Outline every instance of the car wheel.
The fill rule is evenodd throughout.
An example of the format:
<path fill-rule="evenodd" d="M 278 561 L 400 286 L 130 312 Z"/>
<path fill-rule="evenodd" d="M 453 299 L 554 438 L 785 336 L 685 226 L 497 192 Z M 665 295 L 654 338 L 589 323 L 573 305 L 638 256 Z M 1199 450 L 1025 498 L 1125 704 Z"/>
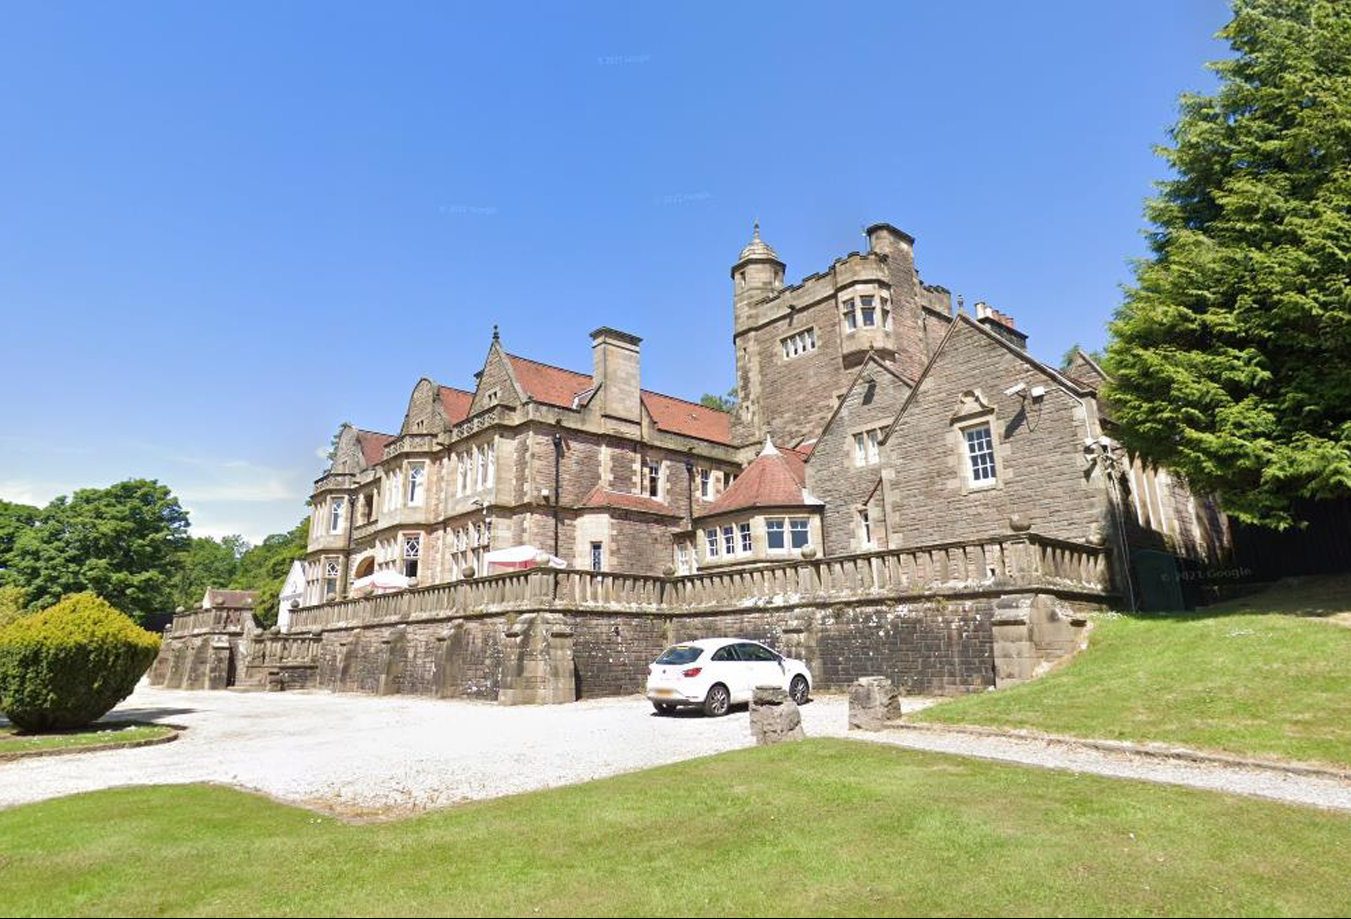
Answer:
<path fill-rule="evenodd" d="M 802 705 L 807 701 L 809 693 L 809 685 L 807 679 L 801 675 L 797 675 L 791 680 L 789 688 L 789 694 L 793 701 L 798 705 Z"/>
<path fill-rule="evenodd" d="M 725 685 L 718 683 L 711 687 L 703 704 L 704 713 L 711 717 L 719 717 L 725 715 L 730 707 L 730 693 Z"/>
<path fill-rule="evenodd" d="M 658 715 L 669 715 L 674 713 L 676 709 L 676 705 L 669 703 L 657 702 L 653 702 L 654 709 Z"/>

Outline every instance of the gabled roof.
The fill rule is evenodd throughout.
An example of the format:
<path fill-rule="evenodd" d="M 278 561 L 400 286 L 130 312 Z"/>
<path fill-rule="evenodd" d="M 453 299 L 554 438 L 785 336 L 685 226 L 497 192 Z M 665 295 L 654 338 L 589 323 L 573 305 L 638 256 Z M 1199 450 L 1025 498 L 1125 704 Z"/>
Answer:
<path fill-rule="evenodd" d="M 1070 378 L 1033 357 L 1023 349 L 1013 345 L 997 334 L 987 329 L 964 313 L 959 313 L 947 330 L 904 401 L 896 416 L 886 430 L 881 441 L 885 443 L 895 431 L 902 417 L 915 400 L 932 369 L 942 357 L 949 342 L 958 331 L 964 328 L 972 330 L 1004 349 L 1035 370 L 1039 371 L 1068 392 L 1077 397 L 1094 397 L 1094 390 Z"/>
<path fill-rule="evenodd" d="M 795 507 L 820 506 L 822 502 L 810 495 L 805 488 L 805 469 L 802 457 L 794 451 L 780 452 L 768 438 L 761 454 L 740 474 L 732 485 L 700 512 L 699 517 L 713 516 L 733 511 L 759 507 Z"/>
<path fill-rule="evenodd" d="M 731 416 L 726 412 L 673 397 L 644 390 L 641 395 L 643 404 L 659 430 L 722 444 L 731 444 Z"/>
<path fill-rule="evenodd" d="M 870 348 L 844 393 L 837 401 L 832 413 L 827 419 L 817 437 L 811 441 L 805 456 L 809 457 L 819 439 L 828 431 L 858 383 L 872 368 L 883 371 L 914 391 L 916 383 L 889 366 L 879 358 L 874 351 Z M 799 452 L 804 445 L 799 445 Z"/>
<path fill-rule="evenodd" d="M 598 485 L 588 493 L 579 506 L 583 508 L 615 508 L 673 517 L 681 516 L 668 505 L 654 498 L 609 490 Z"/>
<path fill-rule="evenodd" d="M 524 396 L 537 402 L 567 408 L 571 408 L 576 397 L 592 386 L 592 379 L 590 375 L 567 370 L 503 352 L 508 361 L 512 373 Z"/>
<path fill-rule="evenodd" d="M 437 394 L 448 423 L 453 425 L 468 417 L 474 393 L 447 386 L 438 385 Z"/>
<path fill-rule="evenodd" d="M 731 444 L 731 417 L 728 413 L 667 395 L 644 390 L 641 394 L 642 402 L 657 428 L 662 431 L 721 444 Z M 594 388 L 592 376 L 504 353 L 513 375 L 524 396 L 542 404 L 572 408 Z"/>
<path fill-rule="evenodd" d="M 388 443 L 396 439 L 396 435 L 387 434 L 364 430 L 356 429 L 356 438 L 364 461 L 367 466 L 374 466 L 380 463 L 383 458 L 383 450 Z"/>

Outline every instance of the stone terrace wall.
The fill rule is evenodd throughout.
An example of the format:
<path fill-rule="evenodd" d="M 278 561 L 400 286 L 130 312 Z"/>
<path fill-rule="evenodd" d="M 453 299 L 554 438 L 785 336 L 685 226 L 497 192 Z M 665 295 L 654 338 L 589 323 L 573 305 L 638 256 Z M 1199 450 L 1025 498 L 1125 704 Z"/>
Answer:
<path fill-rule="evenodd" d="M 1110 597 L 1103 549 L 1025 535 L 971 544 L 951 544 L 671 578 L 538 569 L 297 610 L 291 632 L 258 634 L 237 649 L 236 681 L 269 687 L 497 699 L 509 688 L 512 701 L 594 697 L 641 692 L 649 663 L 670 643 L 723 634 L 759 640 L 810 665 L 817 687 L 844 687 L 860 676 L 883 675 L 913 693 L 957 693 L 996 685 L 997 660 L 1018 661 L 1005 670 L 1015 679 L 1065 650 L 1077 608 L 1103 606 Z M 212 639 L 208 624 L 175 622 L 152 674 L 152 683 L 189 688 L 219 688 L 219 680 L 174 679 L 175 672 L 192 672 L 190 656 Z M 996 648 L 995 618 L 1001 608 L 1030 606 L 1035 597 L 1039 614 L 1028 628 L 1003 627 L 1003 644 Z M 1054 642 L 1043 639 L 1051 627 L 1058 629 Z M 570 685 L 540 684 L 561 679 Z"/>

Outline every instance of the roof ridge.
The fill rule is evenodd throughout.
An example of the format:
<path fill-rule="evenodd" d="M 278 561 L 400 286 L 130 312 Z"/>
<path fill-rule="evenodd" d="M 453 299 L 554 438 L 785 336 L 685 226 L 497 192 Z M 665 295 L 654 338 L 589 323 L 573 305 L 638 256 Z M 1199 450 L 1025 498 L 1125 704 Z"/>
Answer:
<path fill-rule="evenodd" d="M 542 367 L 566 373 L 577 376 L 583 376 L 591 379 L 592 375 L 584 373 L 519 355 L 504 351 L 503 353 L 511 360 L 518 360 L 533 364 Z"/>
<path fill-rule="evenodd" d="M 643 389 L 639 391 L 643 394 L 653 395 L 679 402 L 688 405 L 731 416 L 731 412 L 705 405 L 703 403 L 690 400 L 657 391 Z"/>

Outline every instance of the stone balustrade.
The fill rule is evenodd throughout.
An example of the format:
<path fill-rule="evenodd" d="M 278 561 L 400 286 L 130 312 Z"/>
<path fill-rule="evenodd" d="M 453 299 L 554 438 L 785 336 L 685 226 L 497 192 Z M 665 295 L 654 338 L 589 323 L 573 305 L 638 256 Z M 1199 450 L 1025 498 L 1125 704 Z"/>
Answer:
<path fill-rule="evenodd" d="M 476 614 L 491 615 L 558 608 L 671 615 L 764 606 L 786 606 L 812 602 L 831 603 L 952 594 L 998 594 L 1021 590 L 1042 589 L 1099 599 L 1111 593 L 1106 549 L 1102 547 L 1051 539 L 1033 534 L 1017 534 L 973 543 L 950 543 L 820 559 L 795 559 L 764 566 L 667 577 L 538 568 L 369 597 L 343 600 L 299 609 L 292 614 L 291 631 L 320 630 L 333 627 L 393 623 Z"/>
<path fill-rule="evenodd" d="M 241 609 L 209 609 L 207 610 L 191 610 L 175 614 L 169 628 L 169 634 L 176 639 L 187 636 L 220 633 L 244 633 L 246 628 L 254 625 L 253 611 Z"/>

